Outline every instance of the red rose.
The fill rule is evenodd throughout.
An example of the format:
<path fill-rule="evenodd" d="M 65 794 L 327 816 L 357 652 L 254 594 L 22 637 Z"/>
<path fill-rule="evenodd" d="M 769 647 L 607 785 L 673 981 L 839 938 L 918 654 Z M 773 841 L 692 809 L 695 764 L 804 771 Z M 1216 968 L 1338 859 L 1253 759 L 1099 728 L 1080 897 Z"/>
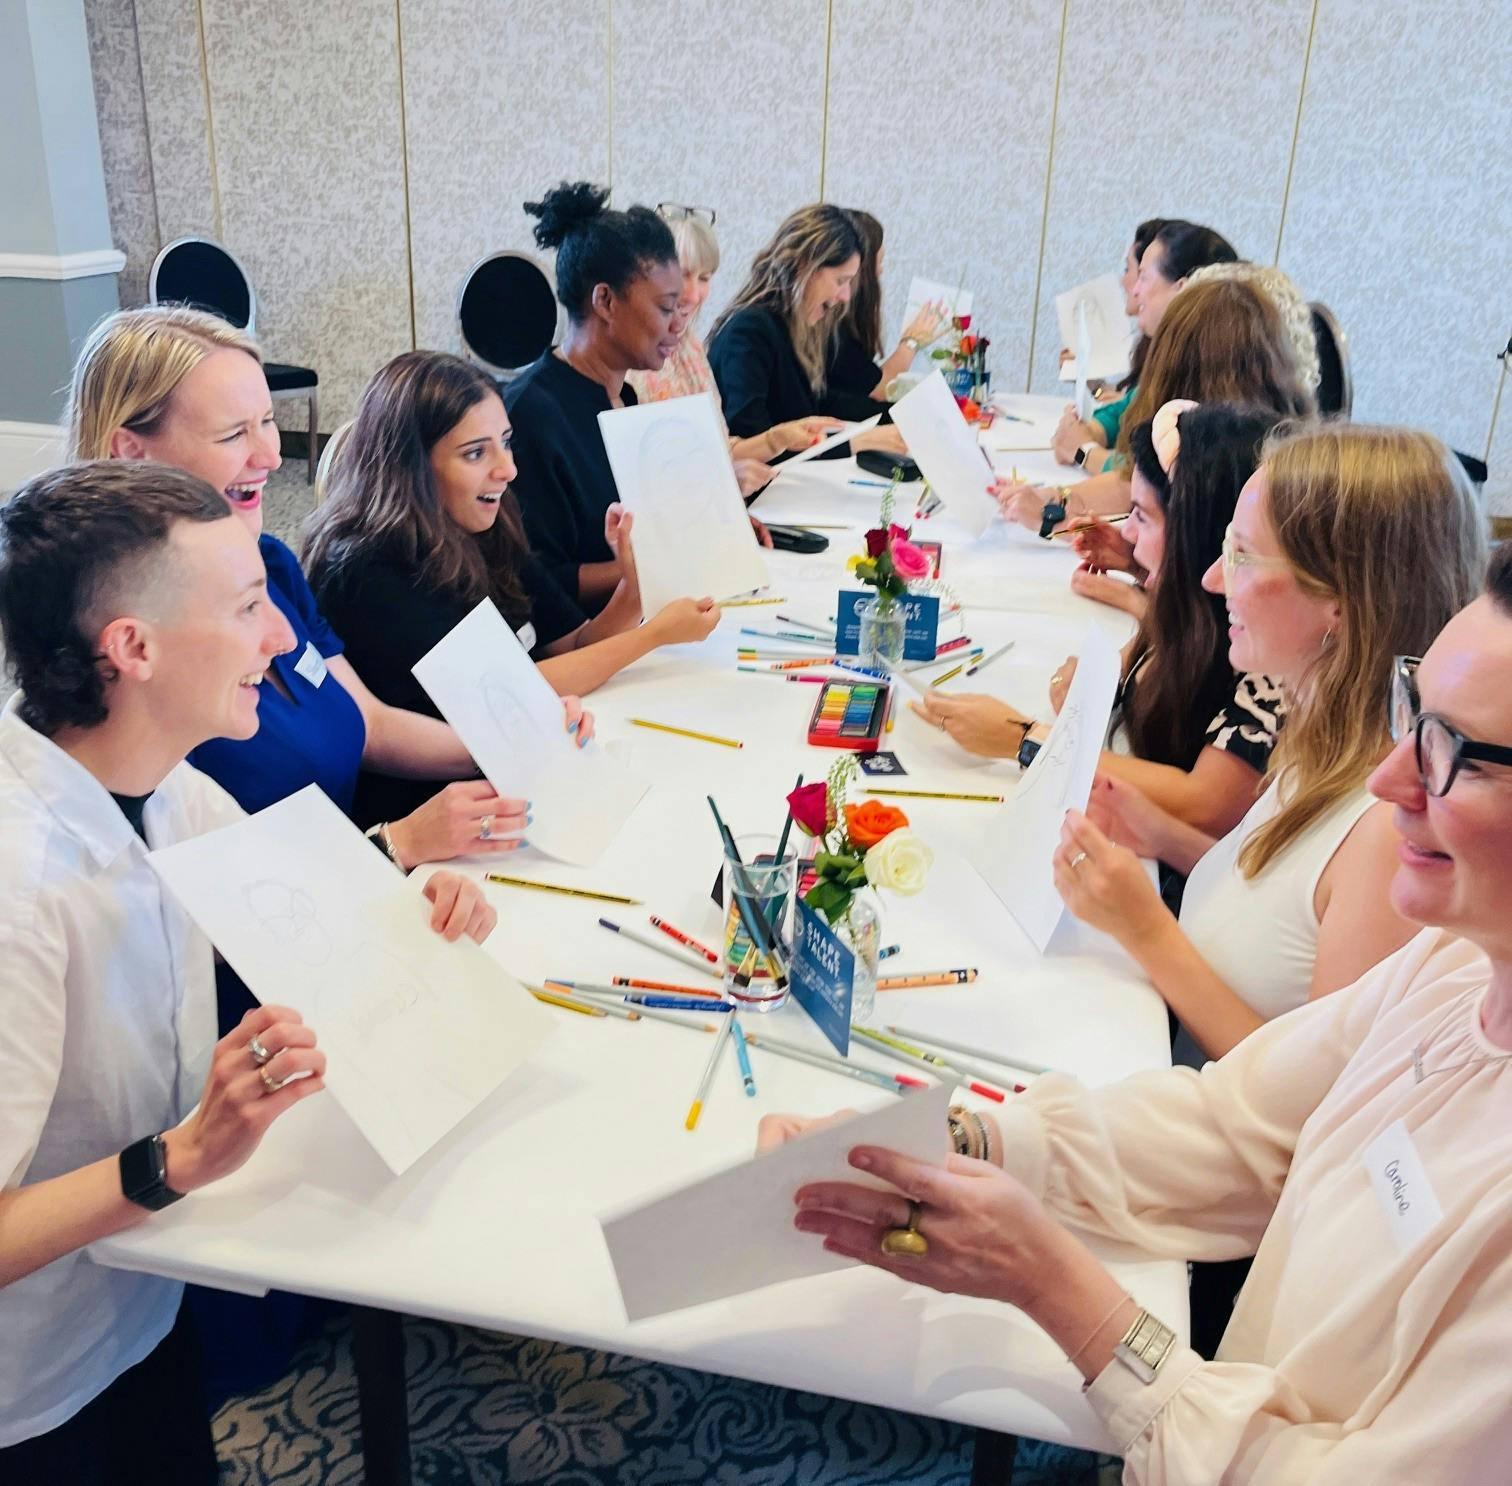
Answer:
<path fill-rule="evenodd" d="M 882 553 L 887 544 L 887 535 L 880 528 L 867 531 L 865 537 L 868 558 L 874 559 Z"/>
<path fill-rule="evenodd" d="M 958 315 L 953 317 L 955 328 L 959 331 L 964 332 L 968 330 L 970 326 L 972 317 L 968 314 L 964 315 Z"/>
<path fill-rule="evenodd" d="M 823 781 L 798 787 L 786 797 L 793 819 L 800 829 L 810 836 L 823 835 L 827 825 L 827 786 Z"/>

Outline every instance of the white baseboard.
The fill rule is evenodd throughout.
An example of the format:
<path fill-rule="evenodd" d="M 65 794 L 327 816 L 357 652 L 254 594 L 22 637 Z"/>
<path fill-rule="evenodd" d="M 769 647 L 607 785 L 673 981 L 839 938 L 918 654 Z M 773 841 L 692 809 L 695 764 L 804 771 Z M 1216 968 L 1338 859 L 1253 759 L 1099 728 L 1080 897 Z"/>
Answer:
<path fill-rule="evenodd" d="M 0 420 L 0 494 L 9 493 L 33 476 L 63 461 L 66 430 L 58 425 Z"/>
<path fill-rule="evenodd" d="M 119 273 L 126 263 L 125 254 L 114 248 L 108 248 L 64 255 L 0 253 L 0 278 L 16 278 L 57 281 Z"/>

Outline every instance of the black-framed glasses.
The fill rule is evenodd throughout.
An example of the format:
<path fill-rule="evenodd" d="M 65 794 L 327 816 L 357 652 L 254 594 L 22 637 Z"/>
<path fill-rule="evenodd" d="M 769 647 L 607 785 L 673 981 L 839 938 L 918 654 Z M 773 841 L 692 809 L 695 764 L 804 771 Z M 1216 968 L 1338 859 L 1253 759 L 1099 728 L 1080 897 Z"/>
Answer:
<path fill-rule="evenodd" d="M 1394 659 L 1389 710 L 1389 724 L 1392 741 L 1398 743 L 1411 734 L 1414 739 L 1415 761 L 1424 790 L 1432 797 L 1443 797 L 1452 786 L 1464 760 L 1512 765 L 1512 747 L 1490 744 L 1468 737 L 1436 713 L 1422 713 L 1416 679 L 1420 658 L 1401 656 Z"/>
<path fill-rule="evenodd" d="M 662 202 L 657 205 L 657 212 L 670 222 L 692 217 L 701 220 L 711 227 L 715 224 L 717 215 L 716 209 L 706 206 L 688 205 L 671 202 Z"/>

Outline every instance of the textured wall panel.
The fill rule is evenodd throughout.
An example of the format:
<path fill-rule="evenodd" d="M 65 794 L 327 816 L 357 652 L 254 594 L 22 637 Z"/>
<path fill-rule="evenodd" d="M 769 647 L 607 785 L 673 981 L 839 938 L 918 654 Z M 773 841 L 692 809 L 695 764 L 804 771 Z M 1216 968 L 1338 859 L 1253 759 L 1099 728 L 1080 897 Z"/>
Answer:
<path fill-rule="evenodd" d="M 164 243 L 191 231 L 215 235 L 217 228 L 197 0 L 135 0 L 141 78 L 146 112 L 158 226 Z M 124 54 L 115 51 L 113 58 L 120 62 Z"/>
<path fill-rule="evenodd" d="M 988 356 L 998 386 L 1024 389 L 1039 248 L 1057 51 L 1062 11 L 1060 0 L 1028 0 L 1013 7 L 1011 26 L 1004 24 L 1004 7 L 987 0 L 939 5 L 917 0 L 880 7 L 861 0 L 835 0 L 825 194 L 832 200 L 867 209 L 882 221 L 886 233 L 884 335 L 896 338 L 909 282 L 916 273 L 954 286 L 964 270 L 979 326 L 994 342 Z"/>
<path fill-rule="evenodd" d="M 1231 240 L 1242 256 L 1269 263 L 1274 255 L 1311 13 L 1311 0 L 1215 0 L 1200 6 L 1161 0 L 1123 0 L 1115 7 L 1069 0 L 1034 373 L 1035 391 L 1053 389 L 1059 341 L 1052 301 L 1055 293 L 1107 270 L 1119 270 L 1135 224 L 1150 216 L 1184 217 L 1213 226 Z"/>
<path fill-rule="evenodd" d="M 1485 452 L 1497 355 L 1512 328 L 1512 150 L 1508 144 L 1507 77 L 1512 68 L 1512 19 L 1505 6 L 1454 0 L 1428 7 L 1328 0 L 1319 8 L 1281 260 L 1311 296 L 1330 303 L 1350 339 L 1354 372 L 1356 418 L 1423 426 L 1472 453 Z"/>
<path fill-rule="evenodd" d="M 486 252 L 502 249 L 535 251 L 521 203 L 563 178 L 609 180 L 608 11 L 606 0 L 580 0 L 566 5 L 540 0 L 403 0 L 403 29 L 417 331 L 420 346 L 458 350 L 454 306 L 457 289 L 469 266 Z"/>
<path fill-rule="evenodd" d="M 767 0 L 759 6 L 735 6 L 716 0 L 612 0 L 614 85 L 613 166 L 616 203 L 673 201 L 716 207 L 722 263 L 700 323 L 705 335 L 725 302 L 740 288 L 752 258 L 787 213 L 819 198 L 827 14 L 825 0 Z"/>

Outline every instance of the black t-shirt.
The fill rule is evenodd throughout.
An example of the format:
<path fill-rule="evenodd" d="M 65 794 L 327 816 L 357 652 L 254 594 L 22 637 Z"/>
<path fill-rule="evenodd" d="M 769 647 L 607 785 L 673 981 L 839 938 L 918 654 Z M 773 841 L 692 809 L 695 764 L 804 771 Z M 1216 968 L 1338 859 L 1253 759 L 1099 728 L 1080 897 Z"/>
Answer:
<path fill-rule="evenodd" d="M 855 400 L 857 406 L 865 405 L 865 411 L 846 415 L 858 418 L 869 417 L 887 410 L 890 404 L 871 396 L 881 377 L 881 369 L 848 328 L 842 326 L 832 343 L 826 366 L 827 396 Z"/>
<path fill-rule="evenodd" d="M 433 590 L 420 582 L 417 566 L 388 551 L 375 549 L 350 555 L 337 568 L 309 575 L 321 610 L 345 639 L 346 655 L 364 684 L 383 703 L 431 716 L 441 715 L 411 668 L 470 612 L 475 605 Z M 520 579 L 530 601 L 531 654 L 539 660 L 548 645 L 579 628 L 586 618 L 534 554 L 526 553 L 521 564 Z M 352 815 L 361 828 L 410 815 L 442 786 L 436 781 L 399 778 L 364 769 L 359 776 Z"/>
<path fill-rule="evenodd" d="M 607 391 L 549 350 L 503 391 L 513 430 L 513 452 L 518 471 L 512 485 L 532 549 L 563 591 L 586 609 L 597 612 L 608 598 L 586 606 L 579 591 L 579 566 L 615 560 L 603 534 L 605 510 L 619 498 L 597 419 L 612 407 Z M 620 393 L 625 407 L 637 404 L 636 394 L 627 382 Z"/>
<path fill-rule="evenodd" d="M 141 796 L 127 796 L 112 792 L 112 798 L 118 806 L 137 835 L 146 843 L 147 839 L 144 824 L 145 805 L 151 797 L 151 792 Z"/>

